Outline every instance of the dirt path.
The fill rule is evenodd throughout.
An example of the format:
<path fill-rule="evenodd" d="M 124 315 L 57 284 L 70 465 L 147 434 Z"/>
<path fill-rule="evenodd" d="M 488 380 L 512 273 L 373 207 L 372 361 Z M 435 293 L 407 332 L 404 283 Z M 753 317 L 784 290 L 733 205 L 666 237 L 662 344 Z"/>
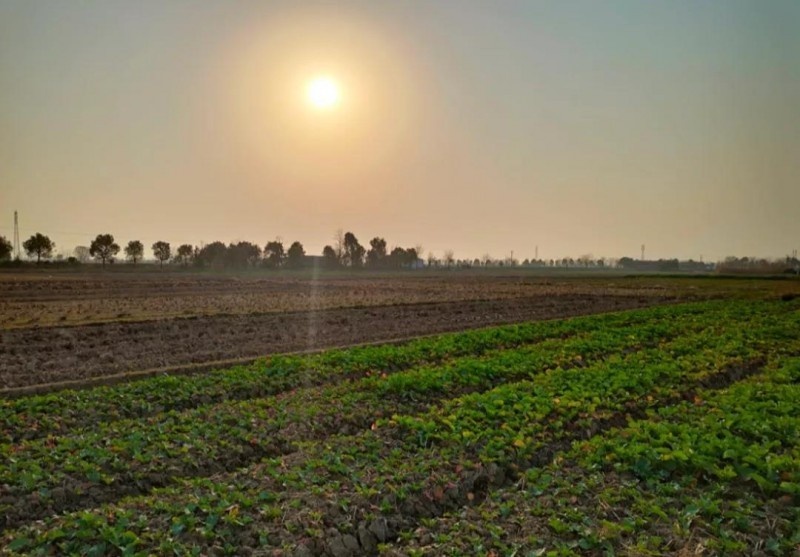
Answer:
<path fill-rule="evenodd" d="M 271 354 L 379 341 L 516 322 L 539 320 L 642 307 L 669 300 L 663 297 L 629 296 L 564 295 L 560 296 L 534 296 L 502 300 L 471 301 L 331 309 L 322 311 L 197 317 L 191 318 L 64 327 L 48 327 L 0 331 L 0 390 L 55 382 L 92 379 L 120 373 L 211 362 Z"/>

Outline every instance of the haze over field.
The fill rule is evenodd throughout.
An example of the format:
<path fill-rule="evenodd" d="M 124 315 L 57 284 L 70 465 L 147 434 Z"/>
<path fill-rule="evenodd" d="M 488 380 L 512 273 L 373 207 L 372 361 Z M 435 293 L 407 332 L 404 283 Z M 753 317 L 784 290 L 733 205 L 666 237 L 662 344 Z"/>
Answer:
<path fill-rule="evenodd" d="M 153 2 L 0 0 L 0 235 L 11 236 L 13 210 L 20 211 L 22 239 L 37 231 L 47 234 L 61 247 L 86 244 L 99 233 L 112 232 L 119 242 L 167 240 L 175 244 L 219 240 L 302 240 L 308 253 L 319 254 L 336 229 L 352 230 L 365 245 L 374 235 L 403 246 L 419 243 L 438 254 L 452 248 L 458 258 L 482 255 L 532 257 L 537 244 L 542 259 L 589 253 L 599 256 L 637 255 L 644 242 L 648 257 L 719 258 L 729 255 L 783 256 L 800 245 L 800 2 L 790 1 L 696 3 L 479 1 L 405 2 Z"/>

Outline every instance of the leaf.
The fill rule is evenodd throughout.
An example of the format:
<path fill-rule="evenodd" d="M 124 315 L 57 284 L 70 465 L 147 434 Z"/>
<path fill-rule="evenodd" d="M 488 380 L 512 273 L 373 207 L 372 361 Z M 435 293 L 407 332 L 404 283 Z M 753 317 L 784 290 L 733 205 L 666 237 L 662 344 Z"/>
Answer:
<path fill-rule="evenodd" d="M 8 549 L 12 551 L 17 551 L 26 547 L 31 544 L 31 539 L 22 537 L 24 538 L 18 538 L 13 541 L 8 545 Z"/>
<path fill-rule="evenodd" d="M 93 546 L 89 549 L 87 553 L 87 557 L 103 557 L 106 553 L 106 544 L 102 542 L 101 543 Z"/>

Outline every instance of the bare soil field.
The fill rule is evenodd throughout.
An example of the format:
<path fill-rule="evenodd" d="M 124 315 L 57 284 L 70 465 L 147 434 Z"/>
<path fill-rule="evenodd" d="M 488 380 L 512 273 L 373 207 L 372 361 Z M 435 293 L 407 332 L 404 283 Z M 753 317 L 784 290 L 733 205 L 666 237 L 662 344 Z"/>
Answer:
<path fill-rule="evenodd" d="M 345 275 L 275 274 L 216 275 L 191 273 L 0 273 L 0 389 L 9 394 L 15 389 L 61 382 L 92 383 L 106 377 L 138 372 L 184 371 L 247 359 L 277 353 L 310 350 L 392 340 L 493 325 L 547 319 L 634 308 L 672 301 L 765 292 L 764 282 L 607 276 L 574 278 L 545 277 L 528 273 L 417 273 Z M 774 295 L 799 289 L 797 281 L 774 281 L 765 286 Z"/>
<path fill-rule="evenodd" d="M 565 294 L 552 296 L 533 296 L 511 299 L 391 305 L 355 308 L 340 308 L 317 311 L 210 316 L 135 322 L 124 322 L 64 327 L 41 327 L 3 331 L 0 343 L 0 385 L 6 389 L 46 383 L 92 379 L 121 373 L 254 357 L 270 354 L 350 345 L 360 343 L 408 338 L 415 336 L 515 322 L 539 320 L 642 307 L 667 300 L 663 298 L 639 296 L 601 296 Z"/>
<path fill-rule="evenodd" d="M 219 276 L 190 273 L 94 273 L 41 275 L 43 274 L 0 274 L 0 329 L 158 319 L 225 314 L 277 313 L 338 308 L 463 301 L 508 299 L 532 296 L 550 296 L 564 293 L 621 296 L 677 296 L 682 290 L 668 284 L 634 282 L 617 279 L 552 279 L 521 275 L 477 275 L 464 273 L 408 274 L 352 276 L 324 275 L 320 278 L 304 275 L 269 275 L 259 274 Z"/>

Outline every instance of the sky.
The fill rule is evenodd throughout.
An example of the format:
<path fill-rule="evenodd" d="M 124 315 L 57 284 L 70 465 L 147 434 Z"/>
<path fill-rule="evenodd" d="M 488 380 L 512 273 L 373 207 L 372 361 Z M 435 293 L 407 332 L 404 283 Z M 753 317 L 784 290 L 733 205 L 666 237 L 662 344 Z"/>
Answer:
<path fill-rule="evenodd" d="M 353 231 L 365 246 L 373 236 L 385 237 L 389 245 L 420 245 L 438 255 L 451 248 L 457 257 L 533 257 L 537 245 L 540 258 L 637 256 L 643 243 L 648 258 L 720 259 L 728 255 L 782 257 L 800 246 L 800 2 L 789 0 L 698 2 L 479 0 L 325 2 L 233 1 L 0 0 L 0 235 L 12 236 L 14 210 L 19 211 L 22 239 L 38 231 L 50 236 L 64 254 L 101 233 L 112 233 L 121 245 L 133 240 L 199 244 L 214 241 L 302 241 L 308 253 L 319 253 L 339 229 Z M 325 111 L 311 106 L 305 89 L 315 76 L 329 76 L 340 86 L 340 103 Z"/>

